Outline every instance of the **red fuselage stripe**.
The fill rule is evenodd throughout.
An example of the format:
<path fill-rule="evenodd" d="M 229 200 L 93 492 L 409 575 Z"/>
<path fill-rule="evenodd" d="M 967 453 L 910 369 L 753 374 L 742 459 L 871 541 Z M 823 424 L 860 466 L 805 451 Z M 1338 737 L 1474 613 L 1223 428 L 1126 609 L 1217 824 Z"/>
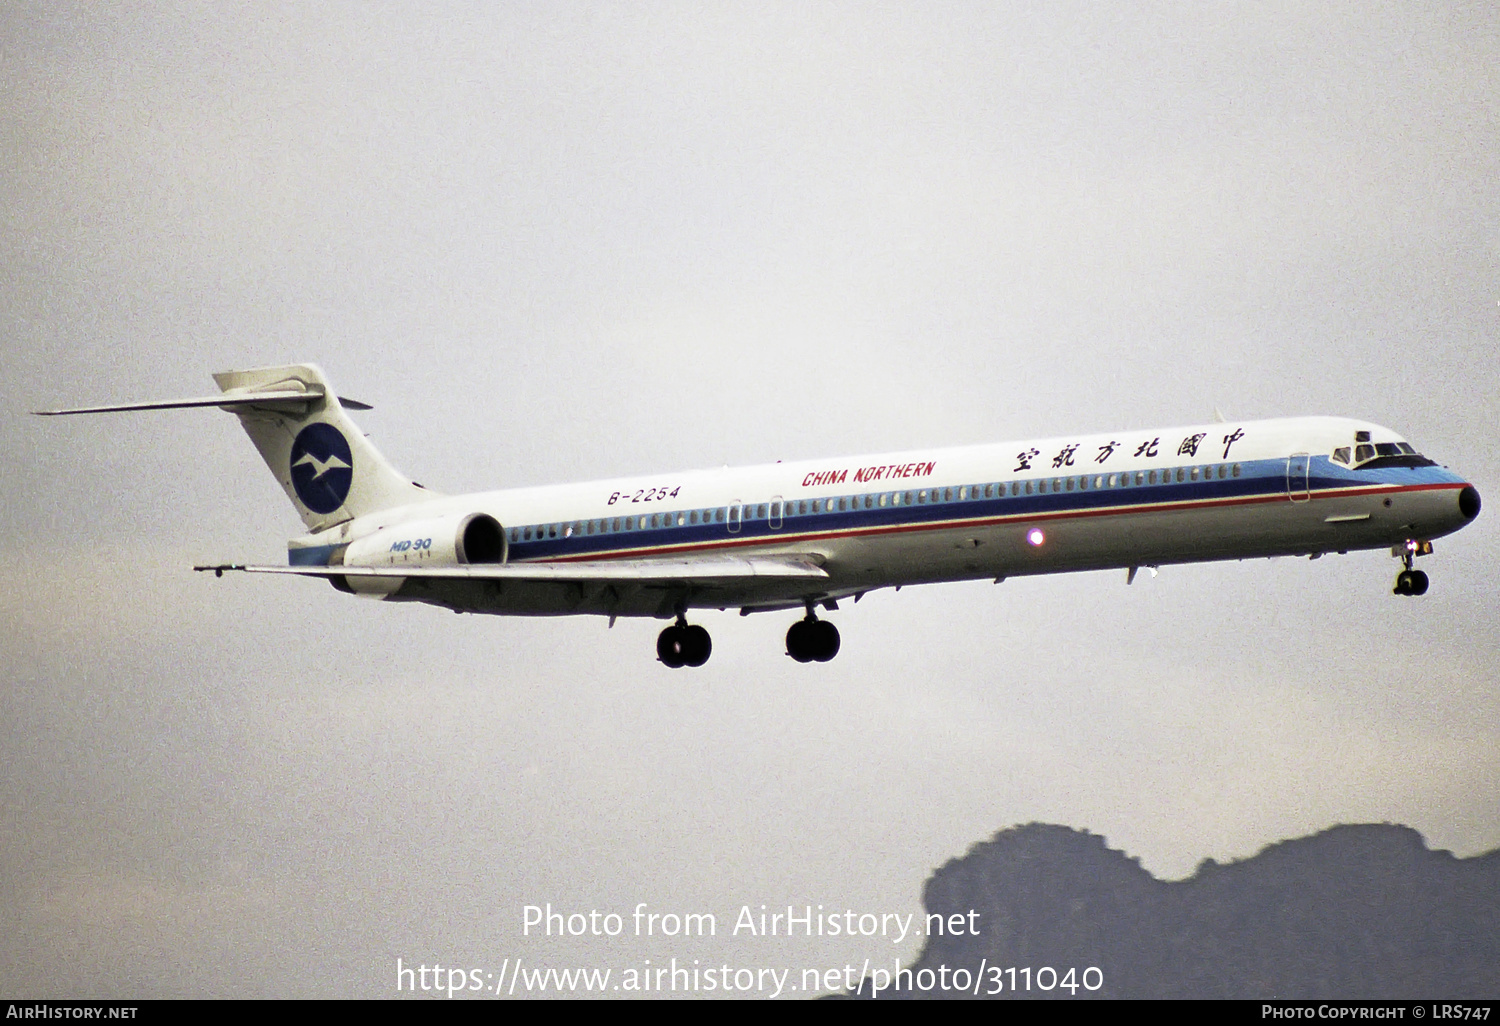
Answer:
<path fill-rule="evenodd" d="M 1294 501 L 1289 494 L 1283 492 L 1248 497 L 1132 505 L 1048 513 L 1033 513 L 977 518 L 959 518 L 934 522 L 787 534 L 760 535 L 752 538 L 725 538 L 713 541 L 625 549 L 608 552 L 538 558 L 535 562 L 581 562 L 751 547 L 780 546 L 797 541 L 813 541 L 957 529 L 961 527 L 983 527 L 1009 523 L 1029 523 L 1124 515 L 1147 512 L 1162 512 Z M 1407 486 L 1393 485 L 1324 489 L 1311 493 L 1310 498 L 1294 500 L 1296 505 L 1317 499 L 1375 494 L 1390 494 L 1464 488 L 1464 483 L 1445 482 Z"/>

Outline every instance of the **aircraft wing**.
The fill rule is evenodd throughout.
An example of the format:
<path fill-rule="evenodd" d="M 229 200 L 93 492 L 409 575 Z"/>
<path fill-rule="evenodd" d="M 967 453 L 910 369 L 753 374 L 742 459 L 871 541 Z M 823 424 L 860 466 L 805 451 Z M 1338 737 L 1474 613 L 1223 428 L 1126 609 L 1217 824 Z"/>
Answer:
<path fill-rule="evenodd" d="M 545 561 L 498 564 L 350 566 L 300 566 L 227 564 L 194 566 L 196 571 L 236 571 L 322 577 L 391 578 L 486 581 L 573 582 L 623 582 L 703 585 L 757 578 L 787 578 L 826 579 L 828 575 L 812 557 L 797 555 L 738 557 L 715 556 L 568 562 Z"/>

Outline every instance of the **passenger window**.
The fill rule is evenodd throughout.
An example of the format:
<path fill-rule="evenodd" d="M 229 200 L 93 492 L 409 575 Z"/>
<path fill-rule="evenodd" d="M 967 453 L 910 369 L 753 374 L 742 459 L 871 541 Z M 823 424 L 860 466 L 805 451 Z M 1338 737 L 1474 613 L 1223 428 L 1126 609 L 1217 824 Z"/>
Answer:
<path fill-rule="evenodd" d="M 1232 476 L 1237 477 L 1241 476 L 1241 466 L 1238 462 L 1232 466 Z"/>
<path fill-rule="evenodd" d="M 1179 467 L 1176 471 L 1176 481 L 1179 483 L 1184 483 L 1186 476 L 1184 468 Z"/>
<path fill-rule="evenodd" d="M 1157 473 L 1154 469 L 1148 473 L 1148 483 L 1153 485 L 1157 483 Z"/>
<path fill-rule="evenodd" d="M 765 519 L 767 516 L 767 504 L 759 504 L 757 508 L 757 519 Z"/>
<path fill-rule="evenodd" d="M 912 493 L 907 491 L 904 495 L 904 503 L 908 506 L 912 504 Z"/>
<path fill-rule="evenodd" d="M 951 501 L 953 497 L 951 488 L 944 488 L 944 502 Z"/>
<path fill-rule="evenodd" d="M 1197 481 L 1199 478 L 1199 467 L 1191 467 L 1189 476 L 1191 481 Z"/>
<path fill-rule="evenodd" d="M 1061 491 L 1061 479 L 1053 479 L 1052 486 L 1053 492 L 1057 492 Z"/>
<path fill-rule="evenodd" d="M 1118 482 L 1118 477 L 1114 474 L 1110 474 L 1108 480 L 1108 486 L 1112 488 L 1117 486 Z"/>
<path fill-rule="evenodd" d="M 1027 481 L 1025 484 L 1025 494 L 1030 495 L 1033 493 L 1033 482 Z"/>
<path fill-rule="evenodd" d="M 925 490 L 920 490 L 917 494 L 917 501 L 920 503 L 925 503 L 927 494 Z"/>

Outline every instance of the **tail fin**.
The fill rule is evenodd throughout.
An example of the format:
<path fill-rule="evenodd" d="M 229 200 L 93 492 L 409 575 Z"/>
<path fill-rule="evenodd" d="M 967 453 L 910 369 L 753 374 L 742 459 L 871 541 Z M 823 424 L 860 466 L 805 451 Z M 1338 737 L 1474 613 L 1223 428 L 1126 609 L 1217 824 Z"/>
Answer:
<path fill-rule="evenodd" d="M 381 455 L 348 416 L 320 368 L 310 363 L 284 366 L 227 371 L 213 375 L 225 398 L 239 394 L 304 393 L 305 402 L 281 398 L 261 404 L 253 402 L 225 406 L 237 417 L 309 529 L 315 532 L 375 510 L 422 501 L 436 496 L 397 472 Z"/>

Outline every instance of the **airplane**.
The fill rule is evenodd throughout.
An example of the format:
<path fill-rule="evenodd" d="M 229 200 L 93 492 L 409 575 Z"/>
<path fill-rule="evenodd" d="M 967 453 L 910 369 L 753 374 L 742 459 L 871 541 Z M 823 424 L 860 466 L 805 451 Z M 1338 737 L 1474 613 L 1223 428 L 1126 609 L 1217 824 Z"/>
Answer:
<path fill-rule="evenodd" d="M 660 475 L 449 496 L 428 489 L 394 470 L 346 412 L 371 408 L 337 395 L 319 366 L 298 364 L 215 373 L 219 396 L 41 411 L 40 416 L 217 406 L 235 414 L 297 510 L 308 532 L 288 541 L 288 565 L 215 564 L 193 569 L 322 577 L 342 592 L 388 601 L 426 603 L 462 612 L 514 615 L 595 615 L 671 619 L 657 639 L 657 658 L 668 667 L 702 666 L 713 649 L 708 630 L 687 620 L 688 610 L 805 611 L 786 633 L 786 653 L 798 662 L 829 661 L 841 648 L 837 626 L 817 614 L 878 589 L 918 584 L 1124 568 L 1132 584 L 1140 567 L 1257 557 L 1308 556 L 1387 548 L 1403 562 L 1392 593 L 1419 597 L 1430 583 L 1413 561 L 1432 552 L 1432 540 L 1463 528 L 1479 514 L 1481 502 L 1473 483 L 1427 458 L 1391 430 L 1363 421 L 1327 416 L 1210 424 Z"/>

